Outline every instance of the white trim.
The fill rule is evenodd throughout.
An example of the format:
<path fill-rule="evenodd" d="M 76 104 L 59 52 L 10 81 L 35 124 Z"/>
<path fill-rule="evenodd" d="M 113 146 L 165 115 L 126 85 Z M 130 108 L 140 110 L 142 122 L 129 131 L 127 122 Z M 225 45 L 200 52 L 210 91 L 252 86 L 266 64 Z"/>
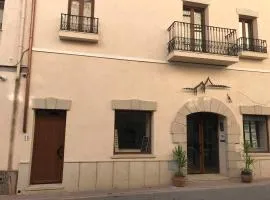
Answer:
<path fill-rule="evenodd" d="M 127 57 L 114 55 L 102 54 L 89 53 L 81 52 L 68 51 L 56 50 L 40 48 L 34 48 L 31 50 L 38 52 L 54 53 L 59 54 L 73 55 L 80 56 L 91 57 L 102 58 L 118 60 L 133 61 L 142 62 L 153 63 L 164 64 L 168 64 L 168 62 L 166 61 L 152 59 L 133 57 Z"/>
<path fill-rule="evenodd" d="M 135 57 L 129 57 L 113 55 L 104 54 L 100 54 L 81 52 L 69 51 L 57 50 L 41 48 L 37 48 L 35 46 L 32 50 L 35 52 L 51 53 L 69 55 L 82 56 L 89 57 L 102 58 L 106 59 L 121 60 L 127 61 L 142 62 L 151 63 L 162 64 L 166 64 L 177 65 L 166 61 L 162 60 L 151 59 Z M 249 72 L 268 73 L 270 73 L 270 70 L 256 69 L 240 68 L 229 66 L 231 67 L 223 68 L 221 69 L 225 70 L 242 71 Z M 212 68 L 217 69 L 217 67 L 209 67 L 208 65 L 208 68 Z M 197 64 L 195 65 L 199 65 L 201 64 Z"/>

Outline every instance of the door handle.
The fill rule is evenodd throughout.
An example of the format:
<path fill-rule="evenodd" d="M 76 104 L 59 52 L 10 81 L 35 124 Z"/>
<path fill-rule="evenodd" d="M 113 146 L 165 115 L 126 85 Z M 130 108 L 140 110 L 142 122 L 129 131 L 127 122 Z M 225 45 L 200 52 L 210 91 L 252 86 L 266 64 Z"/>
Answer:
<path fill-rule="evenodd" d="M 57 155 L 60 160 L 62 160 L 64 156 L 64 148 L 65 147 L 61 146 L 57 149 Z"/>

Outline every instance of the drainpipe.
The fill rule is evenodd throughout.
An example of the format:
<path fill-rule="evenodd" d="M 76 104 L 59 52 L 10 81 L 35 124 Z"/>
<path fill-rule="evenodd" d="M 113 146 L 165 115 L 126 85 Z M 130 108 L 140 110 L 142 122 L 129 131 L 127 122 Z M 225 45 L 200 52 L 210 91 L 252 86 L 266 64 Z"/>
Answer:
<path fill-rule="evenodd" d="M 14 88 L 14 92 L 12 114 L 11 124 L 10 135 L 9 145 L 8 160 L 8 171 L 11 171 L 13 168 L 13 159 L 14 147 L 14 143 L 16 131 L 16 127 L 18 108 L 18 103 L 19 105 L 18 99 L 20 87 L 20 76 L 23 50 L 24 34 L 25 22 L 26 4 L 26 0 L 22 0 L 21 2 L 20 11 L 20 22 L 19 39 L 18 52 L 17 56 L 18 61 L 16 65 L 16 75 Z"/>
<path fill-rule="evenodd" d="M 24 106 L 23 125 L 23 132 L 26 133 L 27 131 L 28 114 L 29 102 L 30 88 L 31 78 L 32 60 L 32 53 L 33 43 L 33 39 L 35 24 L 36 6 L 36 0 L 32 0 L 31 16 L 30 29 L 29 44 L 28 63 L 28 70 L 26 80 L 25 97 L 24 102 Z"/>

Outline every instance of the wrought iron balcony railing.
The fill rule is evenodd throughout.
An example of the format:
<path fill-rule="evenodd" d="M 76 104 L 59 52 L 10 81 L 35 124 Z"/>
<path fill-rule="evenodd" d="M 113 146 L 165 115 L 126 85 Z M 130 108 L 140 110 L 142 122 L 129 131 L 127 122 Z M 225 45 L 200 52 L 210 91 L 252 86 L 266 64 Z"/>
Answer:
<path fill-rule="evenodd" d="M 242 37 L 237 40 L 239 51 L 250 51 L 263 53 L 267 53 L 267 41 L 265 40 L 250 38 L 249 38 Z"/>
<path fill-rule="evenodd" d="M 209 26 L 205 25 L 195 24 L 188 23 L 175 21 L 168 29 L 169 33 L 169 38 L 168 49 L 169 53 L 175 50 L 201 52 L 207 53 L 224 55 L 237 56 L 238 51 L 237 48 L 237 37 L 236 30 L 234 29 L 225 28 Z"/>
<path fill-rule="evenodd" d="M 94 33 L 97 34 L 98 32 L 98 28 L 99 20 L 98 18 L 90 17 L 79 16 L 75 15 L 65 14 L 61 14 L 61 20 L 60 29 L 63 30 L 78 32 Z"/>

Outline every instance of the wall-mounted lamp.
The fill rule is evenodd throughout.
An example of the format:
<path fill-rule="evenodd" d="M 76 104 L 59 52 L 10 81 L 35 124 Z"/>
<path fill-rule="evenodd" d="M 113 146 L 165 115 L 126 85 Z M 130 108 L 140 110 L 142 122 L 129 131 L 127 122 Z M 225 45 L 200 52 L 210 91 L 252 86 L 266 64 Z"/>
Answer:
<path fill-rule="evenodd" d="M 232 100 L 228 93 L 227 94 L 227 101 L 228 103 L 232 103 Z"/>
<path fill-rule="evenodd" d="M 3 76 L 0 75 L 0 80 L 4 82 L 7 81 L 7 78 Z"/>

